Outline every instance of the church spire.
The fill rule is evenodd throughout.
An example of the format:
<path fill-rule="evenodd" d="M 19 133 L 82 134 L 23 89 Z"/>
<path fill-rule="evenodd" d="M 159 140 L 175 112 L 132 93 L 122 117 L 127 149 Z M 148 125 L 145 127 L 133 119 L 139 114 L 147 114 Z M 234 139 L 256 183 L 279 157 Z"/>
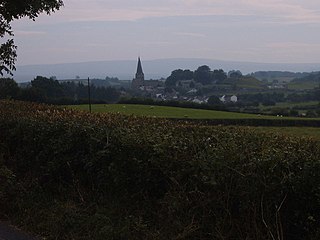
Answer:
<path fill-rule="evenodd" d="M 137 71 L 136 75 L 140 75 L 144 73 L 143 72 L 140 58 L 139 56 L 138 60 Z"/>
<path fill-rule="evenodd" d="M 139 56 L 138 60 L 137 71 L 135 77 L 132 82 L 132 85 L 131 85 L 133 89 L 138 89 L 142 87 L 144 87 L 145 83 L 144 82 L 144 74 L 142 68 L 142 66 L 141 61 Z"/>

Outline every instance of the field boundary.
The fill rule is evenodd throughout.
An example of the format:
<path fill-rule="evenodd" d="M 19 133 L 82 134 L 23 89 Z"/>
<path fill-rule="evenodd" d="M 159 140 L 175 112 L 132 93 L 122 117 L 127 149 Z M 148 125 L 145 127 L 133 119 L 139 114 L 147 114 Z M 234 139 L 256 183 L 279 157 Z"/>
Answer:
<path fill-rule="evenodd" d="M 251 126 L 255 127 L 259 126 L 268 127 L 268 126 L 273 127 L 320 127 L 320 120 L 310 120 L 304 119 L 300 120 L 288 119 L 254 119 L 256 118 L 248 119 L 202 119 L 180 118 L 165 118 L 168 120 L 180 122 L 188 122 L 195 123 L 203 125 L 213 125 L 211 126 L 218 125 L 223 125 L 228 126 L 232 125 L 239 126 Z"/>

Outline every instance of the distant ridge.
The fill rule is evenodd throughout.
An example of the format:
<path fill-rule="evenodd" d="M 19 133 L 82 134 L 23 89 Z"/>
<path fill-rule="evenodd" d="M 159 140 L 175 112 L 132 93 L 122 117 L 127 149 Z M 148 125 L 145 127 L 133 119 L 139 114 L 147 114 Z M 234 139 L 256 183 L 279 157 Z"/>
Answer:
<path fill-rule="evenodd" d="M 17 70 L 14 74 L 14 79 L 19 82 L 23 82 L 30 81 L 38 75 L 49 77 L 55 76 L 59 79 L 72 79 L 78 76 L 82 78 L 94 78 L 117 77 L 122 80 L 132 80 L 136 70 L 136 59 L 131 60 L 99 61 L 75 63 L 52 64 L 40 65 L 31 65 L 17 66 Z M 240 70 L 245 74 L 258 71 L 281 71 L 304 72 L 320 71 L 320 63 L 264 63 L 246 62 L 228 61 L 208 59 L 192 58 L 159 59 L 153 60 L 145 60 L 141 58 L 142 63 L 146 79 L 157 79 L 163 77 L 165 78 L 169 76 L 172 71 L 180 68 L 193 70 L 202 65 L 207 65 L 212 69 L 219 69 L 221 68 L 226 71 L 233 70 Z"/>

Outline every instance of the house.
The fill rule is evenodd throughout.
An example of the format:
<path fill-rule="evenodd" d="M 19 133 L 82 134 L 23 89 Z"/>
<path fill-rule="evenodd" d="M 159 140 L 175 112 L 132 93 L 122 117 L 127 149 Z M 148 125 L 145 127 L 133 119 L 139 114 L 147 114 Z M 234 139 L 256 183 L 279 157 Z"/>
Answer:
<path fill-rule="evenodd" d="M 231 102 L 235 103 L 238 102 L 238 99 L 236 95 L 223 95 L 223 96 L 219 98 L 221 102 L 226 103 Z"/>

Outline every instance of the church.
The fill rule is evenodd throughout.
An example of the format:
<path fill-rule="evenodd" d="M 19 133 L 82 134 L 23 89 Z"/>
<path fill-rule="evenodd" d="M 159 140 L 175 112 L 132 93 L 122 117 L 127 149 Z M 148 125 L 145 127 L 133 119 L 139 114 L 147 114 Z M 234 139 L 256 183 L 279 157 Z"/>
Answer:
<path fill-rule="evenodd" d="M 137 89 L 135 90 L 141 89 L 141 90 L 145 87 L 145 83 L 144 74 L 142 68 L 140 57 L 138 59 L 137 71 L 135 75 L 135 77 L 132 81 L 131 88 L 133 89 Z"/>

